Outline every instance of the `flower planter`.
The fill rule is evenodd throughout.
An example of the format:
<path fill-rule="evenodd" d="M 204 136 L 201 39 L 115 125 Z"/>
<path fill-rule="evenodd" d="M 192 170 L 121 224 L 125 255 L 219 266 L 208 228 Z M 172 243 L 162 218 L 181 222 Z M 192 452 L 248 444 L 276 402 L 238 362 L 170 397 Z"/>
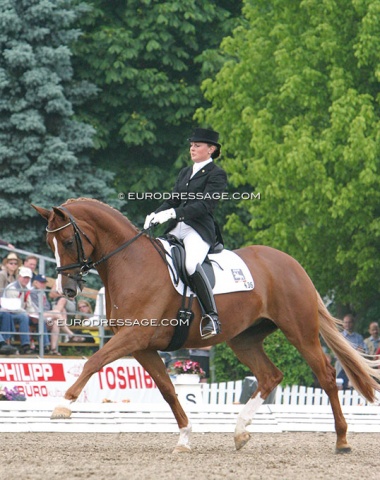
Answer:
<path fill-rule="evenodd" d="M 179 400 L 184 406 L 189 405 L 195 405 L 203 403 L 202 386 L 199 375 L 195 374 L 181 374 L 176 376 L 175 383 L 175 389 Z"/>
<path fill-rule="evenodd" d="M 179 374 L 176 376 L 175 383 L 177 385 L 182 384 L 196 384 L 200 382 L 200 378 L 198 374 Z"/>

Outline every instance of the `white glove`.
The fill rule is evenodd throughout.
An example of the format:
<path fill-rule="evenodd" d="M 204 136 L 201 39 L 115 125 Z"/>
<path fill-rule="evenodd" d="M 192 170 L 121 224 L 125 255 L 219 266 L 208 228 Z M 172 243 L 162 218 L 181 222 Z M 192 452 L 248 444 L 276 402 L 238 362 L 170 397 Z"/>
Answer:
<path fill-rule="evenodd" d="M 174 209 L 172 208 L 167 210 L 166 210 L 156 213 L 152 213 L 147 216 L 144 224 L 144 228 L 148 228 L 150 225 L 155 224 L 161 224 L 167 222 L 168 220 L 176 218 L 176 214 Z"/>
<path fill-rule="evenodd" d="M 153 213 L 148 214 L 146 217 L 144 224 L 144 229 L 150 228 L 149 227 L 155 215 L 154 211 Z"/>

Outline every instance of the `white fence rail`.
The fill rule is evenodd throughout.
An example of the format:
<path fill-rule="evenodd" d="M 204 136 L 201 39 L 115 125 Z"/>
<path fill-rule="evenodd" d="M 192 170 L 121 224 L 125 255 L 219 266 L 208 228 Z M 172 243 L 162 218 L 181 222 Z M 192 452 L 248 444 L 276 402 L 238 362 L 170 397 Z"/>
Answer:
<path fill-rule="evenodd" d="M 239 403 L 240 396 L 242 391 L 242 387 L 243 381 L 239 380 L 235 381 L 221 383 L 201 384 L 202 391 L 203 403 L 208 404 L 216 404 L 220 405 L 227 404 L 235 404 Z"/>
<path fill-rule="evenodd" d="M 1 402 L 0 415 L 0 432 L 98 432 L 102 433 L 133 432 L 178 432 L 178 427 L 168 405 L 161 399 L 155 403 L 80 403 L 76 402 L 72 404 L 72 418 L 68 420 L 50 420 L 50 414 L 59 400 L 54 401 L 38 402 L 34 400 L 22 402 Z M 273 404 L 263 404 L 254 416 L 252 424 L 247 428 L 251 432 L 275 433 L 296 431 L 323 432 L 334 432 L 334 419 L 326 394 L 320 389 L 293 386 L 277 389 Z M 192 424 L 194 432 L 233 432 L 236 424 L 237 416 L 244 406 L 239 401 L 243 386 L 243 381 L 216 384 L 199 384 L 202 394 L 200 403 L 186 403 L 184 407 Z M 340 397 L 344 414 L 351 432 L 380 432 L 380 405 L 367 405 L 355 391 L 340 391 Z"/>
<path fill-rule="evenodd" d="M 284 387 L 278 386 L 276 390 L 275 398 L 272 404 L 281 405 L 313 405 L 326 406 L 330 405 L 328 397 L 324 390 L 317 388 L 293 385 Z M 208 404 L 215 404 L 219 405 L 228 404 L 235 404 L 239 403 L 240 397 L 242 392 L 243 384 L 242 380 L 228 382 L 209 384 L 202 384 L 202 391 L 203 403 Z M 369 403 L 354 390 L 338 391 L 341 404 L 344 406 L 363 406 Z"/>

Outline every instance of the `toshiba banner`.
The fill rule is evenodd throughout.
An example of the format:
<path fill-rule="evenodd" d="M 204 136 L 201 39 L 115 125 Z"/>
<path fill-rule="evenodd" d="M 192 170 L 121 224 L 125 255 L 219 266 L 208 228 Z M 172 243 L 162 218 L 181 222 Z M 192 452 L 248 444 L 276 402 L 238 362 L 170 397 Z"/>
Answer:
<path fill-rule="evenodd" d="M 55 359 L 10 359 L 0 360 L 0 386 L 10 389 L 17 388 L 21 394 L 25 395 L 26 399 L 41 400 L 45 399 L 50 400 L 62 397 L 66 391 L 75 381 L 81 373 L 86 360 L 78 359 L 59 360 Z M 140 402 L 153 403 L 163 400 L 159 391 L 152 378 L 135 359 L 126 358 L 113 362 L 94 374 L 79 397 L 78 402 L 102 402 L 106 401 L 119 402 Z"/>

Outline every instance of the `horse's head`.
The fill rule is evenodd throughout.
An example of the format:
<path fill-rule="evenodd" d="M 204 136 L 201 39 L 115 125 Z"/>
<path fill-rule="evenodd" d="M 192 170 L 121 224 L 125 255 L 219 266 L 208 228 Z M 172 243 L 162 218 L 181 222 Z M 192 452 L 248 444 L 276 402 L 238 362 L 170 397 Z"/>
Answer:
<path fill-rule="evenodd" d="M 66 206 L 53 207 L 51 211 L 44 208 L 32 205 L 41 216 L 47 220 L 48 224 L 46 229 L 47 233 L 47 243 L 54 253 L 57 262 L 58 282 L 57 288 L 59 292 L 70 298 L 74 298 L 77 295 L 78 289 L 82 290 L 83 286 L 83 276 L 89 271 L 89 259 L 94 249 L 93 241 L 89 238 L 88 233 L 85 233 L 82 226 L 84 222 L 78 222 Z"/>

